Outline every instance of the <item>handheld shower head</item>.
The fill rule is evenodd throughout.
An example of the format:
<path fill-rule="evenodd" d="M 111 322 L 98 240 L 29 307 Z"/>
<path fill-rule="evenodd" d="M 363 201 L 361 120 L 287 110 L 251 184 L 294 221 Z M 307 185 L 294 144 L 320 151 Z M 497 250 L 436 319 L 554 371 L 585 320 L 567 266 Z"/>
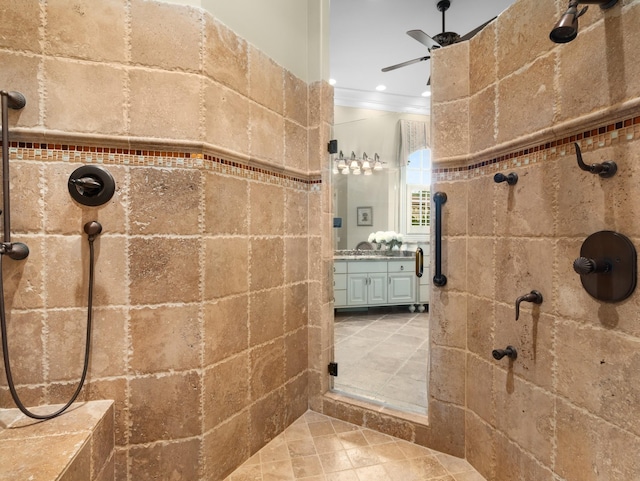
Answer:
<path fill-rule="evenodd" d="M 616 4 L 618 0 L 570 0 L 569 5 L 567 10 L 556 24 L 550 33 L 549 38 L 556 43 L 566 43 L 575 39 L 578 33 L 578 18 L 587 11 L 588 7 L 585 7 L 578 12 L 578 4 L 598 4 L 602 10 L 610 8 Z"/>

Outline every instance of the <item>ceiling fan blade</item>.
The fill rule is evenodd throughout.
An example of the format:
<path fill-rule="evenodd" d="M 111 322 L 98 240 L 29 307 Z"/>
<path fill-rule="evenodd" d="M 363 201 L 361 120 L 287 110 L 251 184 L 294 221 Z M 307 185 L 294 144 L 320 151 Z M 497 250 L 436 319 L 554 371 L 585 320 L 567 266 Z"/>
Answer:
<path fill-rule="evenodd" d="M 393 70 L 410 65 L 416 63 L 430 59 L 430 56 L 426 56 L 422 57 L 403 62 L 392 66 L 386 67 L 381 69 L 383 73 L 384 72 L 387 72 Z"/>
<path fill-rule="evenodd" d="M 427 84 L 427 86 L 430 86 L 431 84 L 431 76 L 429 76 Z"/>
<path fill-rule="evenodd" d="M 478 33 L 486 26 L 498 17 L 493 17 L 493 18 L 476 28 L 461 37 L 459 41 L 463 41 L 471 39 L 474 36 Z"/>
<path fill-rule="evenodd" d="M 427 47 L 430 51 L 433 48 L 437 48 L 441 47 L 441 45 L 421 30 L 410 30 L 405 33 L 411 37 Z"/>

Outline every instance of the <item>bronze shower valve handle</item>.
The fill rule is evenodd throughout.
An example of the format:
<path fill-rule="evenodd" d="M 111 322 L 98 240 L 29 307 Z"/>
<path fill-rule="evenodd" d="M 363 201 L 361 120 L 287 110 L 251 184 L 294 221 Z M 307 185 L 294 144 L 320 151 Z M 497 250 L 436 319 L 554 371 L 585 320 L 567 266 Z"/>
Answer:
<path fill-rule="evenodd" d="M 536 290 L 532 290 L 531 292 L 525 295 L 521 296 L 516 299 L 516 321 L 519 319 L 520 303 L 524 301 L 540 305 L 543 301 L 543 297 L 540 292 Z"/>

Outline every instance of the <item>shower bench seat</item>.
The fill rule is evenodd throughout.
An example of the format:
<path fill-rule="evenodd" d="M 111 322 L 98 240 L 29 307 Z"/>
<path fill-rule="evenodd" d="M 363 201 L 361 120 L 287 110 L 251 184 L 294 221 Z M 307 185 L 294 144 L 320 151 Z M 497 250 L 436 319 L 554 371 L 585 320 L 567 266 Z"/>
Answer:
<path fill-rule="evenodd" d="M 44 422 L 26 417 L 17 409 L 0 409 L 0 459 L 9 461 L 0 463 L 0 481 L 113 481 L 115 476 L 114 455 L 114 402 L 109 400 L 74 403 L 65 413 L 58 417 Z M 37 413 L 54 412 L 56 406 L 45 406 L 33 410 Z"/>

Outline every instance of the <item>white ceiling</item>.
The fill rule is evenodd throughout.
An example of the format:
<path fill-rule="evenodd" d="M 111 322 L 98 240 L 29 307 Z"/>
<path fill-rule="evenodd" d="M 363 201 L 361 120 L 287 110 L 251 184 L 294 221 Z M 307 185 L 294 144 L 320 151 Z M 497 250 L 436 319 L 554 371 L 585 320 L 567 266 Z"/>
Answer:
<path fill-rule="evenodd" d="M 330 0 L 330 77 L 336 81 L 334 95 L 336 105 L 422 114 L 429 114 L 429 98 L 420 95 L 429 89 L 426 84 L 429 76 L 430 61 L 424 61 L 385 73 L 381 72 L 382 68 L 427 55 L 427 48 L 406 34 L 407 30 L 420 29 L 432 37 L 442 31 L 442 14 L 436 7 L 438 0 Z M 516 0 L 451 0 L 451 5 L 445 15 L 446 30 L 463 35 L 499 14 Z M 377 92 L 375 87 L 382 84 L 388 88 L 383 93 Z"/>

